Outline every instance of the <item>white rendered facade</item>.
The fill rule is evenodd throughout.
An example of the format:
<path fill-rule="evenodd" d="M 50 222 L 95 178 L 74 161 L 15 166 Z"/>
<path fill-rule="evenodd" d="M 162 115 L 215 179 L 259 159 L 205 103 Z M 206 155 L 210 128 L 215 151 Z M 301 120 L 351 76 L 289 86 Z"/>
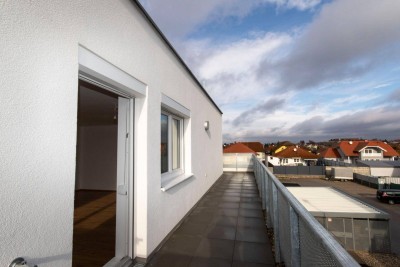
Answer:
<path fill-rule="evenodd" d="M 0 139 L 1 206 L 2 216 L 0 220 L 0 265 L 7 266 L 15 257 L 24 256 L 32 266 L 36 264 L 42 266 L 71 266 L 77 135 L 77 104 L 79 73 L 90 73 L 90 65 L 94 61 L 85 62 L 87 54 L 105 63 L 104 76 L 98 73 L 96 78 L 111 85 L 128 97 L 131 104 L 131 115 L 129 157 L 131 164 L 129 171 L 129 181 L 133 191 L 130 195 L 130 216 L 129 257 L 146 258 L 222 174 L 222 132 L 221 113 L 179 59 L 132 1 L 88 1 L 4 1 L 0 3 L 0 63 L 2 87 L 0 91 L 0 120 L 1 124 Z M 184 173 L 190 178 L 162 192 L 160 164 L 160 115 L 165 106 L 184 118 Z M 205 132 L 204 121 L 209 121 L 210 128 Z M 177 105 L 167 103 L 171 100 Z"/>

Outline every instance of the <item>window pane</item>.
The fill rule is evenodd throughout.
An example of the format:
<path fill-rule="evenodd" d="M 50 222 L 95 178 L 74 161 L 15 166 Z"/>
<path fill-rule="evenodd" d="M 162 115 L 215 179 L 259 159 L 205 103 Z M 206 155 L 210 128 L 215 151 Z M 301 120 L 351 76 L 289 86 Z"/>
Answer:
<path fill-rule="evenodd" d="M 173 119 L 172 122 L 172 169 L 175 169 L 180 168 L 180 144 L 181 140 L 180 131 L 180 121 L 176 119 Z"/>
<path fill-rule="evenodd" d="M 161 114 L 161 147 L 160 145 L 161 151 L 161 173 L 169 172 L 168 171 L 168 116 Z"/>

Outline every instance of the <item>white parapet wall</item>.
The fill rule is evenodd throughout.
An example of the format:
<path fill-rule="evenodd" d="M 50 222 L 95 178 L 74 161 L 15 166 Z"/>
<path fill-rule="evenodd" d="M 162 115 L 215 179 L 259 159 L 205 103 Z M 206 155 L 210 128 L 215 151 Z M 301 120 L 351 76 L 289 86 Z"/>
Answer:
<path fill-rule="evenodd" d="M 253 154 L 249 153 L 224 153 L 223 156 L 223 171 L 226 172 L 252 172 L 253 170 L 253 163 L 252 158 Z"/>

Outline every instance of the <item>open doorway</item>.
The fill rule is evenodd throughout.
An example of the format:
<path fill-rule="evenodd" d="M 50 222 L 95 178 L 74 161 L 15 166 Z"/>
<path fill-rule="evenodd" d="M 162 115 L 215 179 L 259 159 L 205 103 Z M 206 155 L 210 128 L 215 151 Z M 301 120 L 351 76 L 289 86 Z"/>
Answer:
<path fill-rule="evenodd" d="M 117 256 L 121 258 L 127 255 L 127 225 L 128 191 L 126 185 L 126 151 L 127 147 L 126 142 L 129 117 L 129 100 L 93 84 L 79 80 L 78 112 L 77 152 L 76 167 L 75 196 L 73 246 L 73 266 L 102 266 Z"/>

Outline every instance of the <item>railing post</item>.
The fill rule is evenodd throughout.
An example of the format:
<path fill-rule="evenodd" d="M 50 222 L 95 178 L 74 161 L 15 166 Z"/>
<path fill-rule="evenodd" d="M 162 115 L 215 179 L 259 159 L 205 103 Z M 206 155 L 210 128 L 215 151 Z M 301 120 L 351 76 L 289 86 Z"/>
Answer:
<path fill-rule="evenodd" d="M 272 188 L 272 192 L 273 210 L 274 216 L 273 220 L 274 238 L 275 256 L 275 260 L 276 264 L 281 262 L 280 243 L 280 237 L 279 233 L 280 229 L 279 224 L 279 217 L 278 212 L 279 214 L 278 207 L 278 192 L 276 187 L 273 183 Z"/>
<path fill-rule="evenodd" d="M 271 219 L 270 208 L 270 203 L 269 198 L 270 200 L 269 190 L 270 184 L 270 180 L 268 172 L 265 171 L 264 173 L 265 185 L 264 192 L 265 199 L 263 200 L 263 204 L 265 207 L 265 216 L 266 222 L 268 227 L 271 227 L 271 222 L 270 217 Z"/>
<path fill-rule="evenodd" d="M 238 158 L 238 154 L 236 152 L 235 157 L 235 172 L 238 172 L 237 162 Z"/>
<path fill-rule="evenodd" d="M 289 205 L 290 226 L 291 246 L 291 266 L 296 267 L 301 265 L 300 243 L 299 220 L 298 216 L 297 214 L 291 206 Z"/>
<path fill-rule="evenodd" d="M 261 170 L 261 174 L 260 176 L 261 180 L 261 193 L 262 199 L 261 197 L 262 203 L 262 209 L 265 210 L 266 210 L 265 199 L 266 198 L 265 189 L 264 191 L 266 181 L 265 180 L 265 173 L 266 173 L 264 169 L 263 169 L 261 165 L 262 172 Z"/>

